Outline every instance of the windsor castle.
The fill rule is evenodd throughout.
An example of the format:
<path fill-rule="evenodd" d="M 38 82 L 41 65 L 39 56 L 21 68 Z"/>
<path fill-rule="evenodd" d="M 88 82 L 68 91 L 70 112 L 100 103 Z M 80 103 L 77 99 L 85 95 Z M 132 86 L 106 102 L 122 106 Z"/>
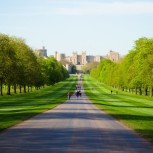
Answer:
<path fill-rule="evenodd" d="M 120 57 L 118 52 L 110 51 L 108 52 L 110 53 L 105 56 L 101 56 L 99 55 L 95 56 L 91 55 L 87 55 L 85 51 L 84 51 L 80 54 L 76 53 L 78 52 L 74 52 L 73 51 L 72 56 L 67 56 L 63 53 L 59 53 L 56 51 L 54 55 L 55 59 L 58 61 L 66 60 L 66 61 L 75 65 L 85 65 L 92 62 L 99 62 L 103 59 L 109 59 L 114 62 L 117 62 L 118 61 Z"/>
<path fill-rule="evenodd" d="M 58 53 L 57 50 L 54 54 L 54 58 L 58 61 L 66 61 L 70 66 L 70 64 L 77 65 L 85 65 L 92 62 L 99 62 L 104 59 L 109 59 L 114 62 L 117 62 L 120 58 L 120 56 L 118 52 L 113 52 L 115 51 L 110 50 L 108 54 L 106 56 L 102 56 L 98 55 L 97 56 L 89 55 L 86 54 L 86 51 L 82 51 L 81 55 L 80 53 L 79 55 L 76 51 L 72 53 L 72 56 L 66 56 L 66 54 L 64 53 Z M 46 50 L 44 46 L 42 49 L 39 49 L 35 50 L 35 54 L 40 57 L 47 58 L 48 58 L 47 53 L 47 48 Z"/>

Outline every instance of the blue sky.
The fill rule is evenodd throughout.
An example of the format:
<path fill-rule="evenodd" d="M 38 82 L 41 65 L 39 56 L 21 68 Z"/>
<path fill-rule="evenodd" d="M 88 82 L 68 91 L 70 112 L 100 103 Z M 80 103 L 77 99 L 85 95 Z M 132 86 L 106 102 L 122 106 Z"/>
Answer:
<path fill-rule="evenodd" d="M 21 37 L 25 39 L 27 44 L 33 48 L 33 49 L 40 48 L 44 45 L 48 51 L 48 55 L 52 55 L 56 51 L 62 53 L 66 53 L 67 55 L 71 55 L 73 51 L 77 51 L 79 53 L 86 51 L 88 55 L 103 55 L 107 54 L 109 50 L 116 51 L 123 55 L 127 54 L 129 50 L 131 50 L 134 44 L 134 41 L 142 37 L 153 38 L 153 0 L 3 0 L 5 1 L 0 0 L 0 33 L 9 34 L 7 35 Z"/>

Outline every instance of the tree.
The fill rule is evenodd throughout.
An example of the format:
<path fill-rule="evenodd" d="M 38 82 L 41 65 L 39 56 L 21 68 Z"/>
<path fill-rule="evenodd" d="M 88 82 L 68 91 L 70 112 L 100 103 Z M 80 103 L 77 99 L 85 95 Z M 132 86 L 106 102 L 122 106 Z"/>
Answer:
<path fill-rule="evenodd" d="M 8 85 L 8 90 L 7 94 L 10 94 L 10 86 L 12 81 L 14 81 L 17 68 L 16 62 L 17 60 L 14 48 L 12 46 L 10 38 L 6 35 L 2 34 L 0 34 L 0 91 L 1 95 L 3 95 L 2 88 L 2 87 L 4 83 Z"/>
<path fill-rule="evenodd" d="M 134 89 L 137 95 L 138 91 L 140 95 L 144 93 L 144 95 L 148 95 L 148 90 L 150 90 L 150 94 L 152 97 L 153 93 L 153 43 L 153 39 L 145 38 L 141 38 L 135 41 L 135 45 L 132 50 L 130 50 L 128 54 L 118 63 L 112 63 L 112 62 L 108 60 L 104 60 L 100 62 L 96 68 L 92 69 L 90 75 L 98 80 L 107 84 L 113 86 L 124 89 L 129 90 L 129 91 Z"/>
<path fill-rule="evenodd" d="M 98 63 L 99 62 L 90 62 L 92 63 L 88 63 L 84 66 L 83 67 L 83 72 L 89 74 L 90 74 L 90 72 L 93 68 L 97 67 Z"/>

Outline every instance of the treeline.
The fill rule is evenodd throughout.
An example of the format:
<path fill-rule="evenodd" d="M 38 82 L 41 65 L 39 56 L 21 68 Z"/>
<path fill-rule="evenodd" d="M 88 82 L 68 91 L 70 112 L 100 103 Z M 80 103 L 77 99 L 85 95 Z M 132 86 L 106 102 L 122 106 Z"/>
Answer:
<path fill-rule="evenodd" d="M 34 87 L 38 89 L 46 84 L 48 85 L 52 85 L 55 83 L 65 79 L 65 78 L 69 77 L 69 75 L 67 71 L 63 66 L 62 64 L 58 62 L 53 58 L 44 59 L 38 58 L 35 55 L 32 49 L 27 45 L 23 39 L 15 37 L 11 37 L 7 35 L 3 34 L 0 34 L 0 95 L 3 95 L 3 88 L 7 86 L 7 94 L 10 95 L 11 93 L 11 88 L 13 88 L 13 92 L 16 93 L 18 88 L 20 93 L 29 91 L 29 87 Z"/>
<path fill-rule="evenodd" d="M 141 38 L 135 41 L 135 45 L 132 50 L 130 50 L 128 54 L 121 60 L 117 63 L 112 62 L 109 60 L 102 60 L 96 68 L 92 69 L 90 75 L 96 79 L 109 85 L 122 90 L 142 95 L 142 94 L 147 95 L 153 96 L 153 39 L 145 38 Z"/>

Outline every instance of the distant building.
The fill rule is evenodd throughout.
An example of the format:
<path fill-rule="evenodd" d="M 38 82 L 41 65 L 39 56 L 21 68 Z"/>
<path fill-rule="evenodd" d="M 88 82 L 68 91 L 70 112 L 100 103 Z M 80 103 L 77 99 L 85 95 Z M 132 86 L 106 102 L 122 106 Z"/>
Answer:
<path fill-rule="evenodd" d="M 54 55 L 54 57 L 57 61 L 61 61 L 67 64 L 63 64 L 68 71 L 69 73 L 73 73 L 73 70 L 75 66 L 73 65 L 85 65 L 92 62 L 99 62 L 104 59 L 109 59 L 114 62 L 116 62 L 121 58 L 118 52 L 113 52 L 115 51 L 110 50 L 108 54 L 105 56 L 95 55 L 97 56 L 90 55 L 86 55 L 86 51 L 82 51 L 81 55 L 80 53 L 79 55 L 75 50 L 72 54 L 72 56 L 66 56 L 65 53 L 59 53 L 56 51 Z M 44 58 L 48 58 L 47 53 L 47 48 L 46 50 L 44 46 L 43 45 L 42 49 L 36 49 L 34 52 L 36 56 Z"/>
<path fill-rule="evenodd" d="M 99 62 L 103 59 L 105 58 L 102 56 L 97 56 L 99 55 L 95 56 L 94 55 L 94 60 L 95 62 Z"/>
<path fill-rule="evenodd" d="M 58 61 L 66 60 L 69 63 L 71 63 L 75 65 L 86 65 L 88 63 L 95 62 L 99 62 L 103 59 L 109 59 L 114 62 L 116 62 L 121 58 L 118 52 L 117 52 L 110 50 L 108 54 L 105 56 L 95 55 L 97 56 L 90 55 L 86 55 L 86 51 L 84 51 L 79 55 L 75 50 L 72 54 L 72 56 L 66 56 L 65 53 L 59 53 L 56 51 L 54 55 L 54 58 Z M 36 56 L 44 58 L 48 58 L 47 53 L 47 48 L 46 50 L 44 46 L 43 45 L 42 49 L 36 49 L 34 52 Z"/>
<path fill-rule="evenodd" d="M 112 60 L 110 61 L 117 62 L 120 58 L 120 57 L 118 52 L 115 52 L 111 50 L 110 49 L 109 54 L 107 54 L 106 58 Z"/>
<path fill-rule="evenodd" d="M 98 56 L 86 55 L 86 53 L 87 52 L 83 51 L 80 56 L 76 51 L 72 53 L 72 56 L 67 56 L 64 54 L 60 54 L 57 52 L 55 52 L 55 56 L 54 56 L 57 61 L 59 61 L 63 59 L 64 59 L 70 63 L 74 64 L 75 65 L 86 65 L 88 63 L 94 62 L 94 61 L 99 62 L 105 57 L 101 56 Z"/>
<path fill-rule="evenodd" d="M 60 61 L 66 58 L 65 54 L 64 53 L 60 53 L 60 54 L 56 51 L 54 55 L 54 58 L 58 61 Z"/>
<path fill-rule="evenodd" d="M 47 53 L 47 48 L 46 50 L 44 46 L 43 45 L 42 49 L 36 49 L 34 52 L 36 56 L 44 58 L 48 58 Z"/>
<path fill-rule="evenodd" d="M 72 72 L 72 65 L 68 64 L 67 63 L 65 67 L 68 71 L 70 75 Z"/>

